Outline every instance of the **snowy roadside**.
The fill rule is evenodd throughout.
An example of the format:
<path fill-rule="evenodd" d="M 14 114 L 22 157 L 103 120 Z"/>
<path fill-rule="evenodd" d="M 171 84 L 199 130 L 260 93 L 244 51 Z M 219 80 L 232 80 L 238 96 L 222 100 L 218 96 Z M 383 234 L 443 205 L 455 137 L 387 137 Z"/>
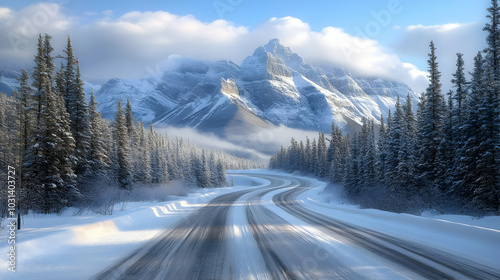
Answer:
<path fill-rule="evenodd" d="M 373 209 L 361 209 L 354 205 L 350 205 L 338 197 L 340 191 L 333 189 L 325 191 L 326 183 L 309 177 L 293 175 L 281 172 L 265 170 L 259 170 L 259 174 L 270 174 L 298 178 L 310 181 L 312 188 L 298 196 L 296 200 L 305 202 L 301 206 L 346 223 L 356 225 L 383 233 L 423 244 L 461 256 L 493 268 L 497 268 L 499 264 L 500 254 L 498 247 L 500 243 L 500 216 L 491 216 L 480 218 L 462 215 L 431 215 L 425 212 L 420 216 L 408 214 L 400 214 Z"/>
<path fill-rule="evenodd" d="M 3 256 L 0 271 L 0 279 L 88 279 L 94 275 L 143 245 L 161 232 L 174 226 L 191 212 L 201 207 L 210 200 L 218 196 L 235 191 L 242 188 L 259 187 L 269 182 L 262 179 L 232 175 L 228 175 L 228 181 L 234 184 L 232 188 L 204 189 L 198 189 L 184 197 L 172 197 L 171 201 L 161 202 L 125 203 L 124 211 L 115 211 L 113 215 L 105 216 L 94 214 L 87 214 L 79 216 L 67 215 L 40 215 L 24 217 L 23 228 L 16 236 L 17 255 L 16 272 L 7 271 L 8 249 L 8 240 L 5 232 L 0 237 L 0 250 Z M 73 213 L 72 209 L 68 209 L 65 213 Z M 121 203 L 116 208 L 121 208 Z"/>

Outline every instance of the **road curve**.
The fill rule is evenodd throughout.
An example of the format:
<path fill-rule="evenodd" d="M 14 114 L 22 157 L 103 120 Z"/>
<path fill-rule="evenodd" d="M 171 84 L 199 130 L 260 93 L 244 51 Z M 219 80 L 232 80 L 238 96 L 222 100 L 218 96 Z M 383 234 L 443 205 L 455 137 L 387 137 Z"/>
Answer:
<path fill-rule="evenodd" d="M 239 190 L 219 196 L 184 218 L 176 227 L 165 231 L 147 244 L 96 275 L 92 279 L 310 279 L 374 279 L 378 278 L 351 266 L 342 254 L 336 254 L 332 244 L 320 240 L 322 235 L 338 239 L 361 254 L 377 260 L 383 259 L 389 271 L 394 270 L 396 275 L 403 279 L 500 279 L 500 272 L 432 248 L 339 221 L 333 218 L 307 209 L 296 200 L 297 195 L 311 188 L 309 180 L 292 177 L 264 174 L 243 174 L 234 175 L 257 177 L 271 182 L 266 186 Z M 298 225 L 289 221 L 284 214 L 304 222 Z M 311 227 L 321 233 L 316 236 L 302 228 Z M 241 237 L 241 231 L 248 227 L 247 236 Z M 237 255 L 247 253 L 252 255 L 244 259 Z M 238 226 L 239 240 L 235 234 L 235 230 Z M 248 251 L 240 250 L 247 245 Z M 240 246 L 240 242 L 245 242 L 245 246 Z"/>
<path fill-rule="evenodd" d="M 96 275 L 91 279 L 200 279 L 235 279 L 232 263 L 234 259 L 227 255 L 228 227 L 227 222 L 229 210 L 237 199 L 245 194 L 261 190 L 275 190 L 283 180 L 274 180 L 268 186 L 257 188 L 241 190 L 222 195 L 208 202 L 206 206 L 200 208 L 186 217 L 173 230 L 167 230 L 150 242 L 119 261 L 107 269 Z"/>
<path fill-rule="evenodd" d="M 426 279 L 500 279 L 500 272 L 463 258 L 420 244 L 409 241 L 403 239 L 345 223 L 303 207 L 296 200 L 297 195 L 309 189 L 309 181 L 301 179 L 296 179 L 299 183 L 299 187 L 278 194 L 273 197 L 273 202 L 285 211 L 319 229 L 329 235 L 339 236 L 358 246 L 411 271 L 421 276 Z"/>

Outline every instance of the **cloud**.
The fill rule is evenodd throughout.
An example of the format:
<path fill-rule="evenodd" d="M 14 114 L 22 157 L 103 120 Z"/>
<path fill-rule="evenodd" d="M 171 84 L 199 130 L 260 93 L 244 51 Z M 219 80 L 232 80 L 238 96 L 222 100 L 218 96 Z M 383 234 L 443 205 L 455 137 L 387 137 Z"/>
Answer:
<path fill-rule="evenodd" d="M 296 18 L 290 17 L 283 18 L 274 18 L 264 23 L 253 31 L 253 35 L 259 38 L 265 38 L 278 37 L 286 45 L 291 47 L 292 51 L 299 53 L 306 61 L 316 65 L 335 64 L 343 67 L 356 75 L 381 77 L 393 80 L 403 81 L 415 90 L 421 90 L 427 83 L 426 74 L 410 64 L 402 62 L 397 55 L 387 53 L 383 46 L 376 40 L 357 37 L 346 33 L 342 29 L 333 27 L 325 27 L 319 32 L 312 31 L 309 25 Z"/>
<path fill-rule="evenodd" d="M 236 137 L 229 135 L 230 142 L 210 133 L 201 132 L 193 128 L 159 127 L 155 127 L 155 130 L 170 137 L 178 137 L 202 147 L 218 150 L 222 150 L 229 153 L 254 160 L 258 162 L 267 163 L 270 158 L 270 154 L 278 150 L 281 146 L 288 147 L 290 144 L 290 140 L 293 136 L 298 142 L 303 141 L 305 145 L 306 137 L 312 141 L 314 138 L 318 139 L 318 132 L 295 129 L 281 125 L 277 127 L 267 128 L 263 128 L 241 138 Z M 253 147 L 248 147 L 249 140 Z M 270 153 L 266 155 L 263 151 Z"/>
<path fill-rule="evenodd" d="M 379 76 L 405 82 L 418 92 L 427 84 L 426 75 L 415 66 L 404 62 L 396 55 L 388 51 L 375 40 L 361 38 L 348 34 L 339 28 L 326 27 L 319 32 L 312 31 L 308 24 L 297 18 L 292 17 L 272 18 L 251 30 L 224 20 L 218 20 L 211 22 L 203 22 L 190 15 L 181 16 L 162 11 L 148 12 L 130 12 L 117 17 L 109 17 L 112 11 L 84 20 L 67 16 L 62 5 L 42 3 L 31 5 L 19 11 L 1 8 L 0 13 L 0 35 L 4 38 L 17 38 L 17 41 L 5 40 L 0 41 L 0 58 L 7 64 L 31 68 L 38 33 L 49 33 L 54 37 L 53 44 L 58 54 L 65 45 L 66 35 L 71 34 L 76 56 L 80 58 L 83 76 L 88 80 L 101 83 L 113 77 L 130 78 L 142 78 L 173 54 L 208 60 L 228 59 L 240 63 L 258 47 L 273 38 L 278 38 L 307 61 L 313 64 L 336 64 L 344 67 L 355 74 L 367 76 Z M 404 35 L 412 34 L 421 28 L 417 26 L 407 30 Z"/>
<path fill-rule="evenodd" d="M 485 38 L 486 34 L 482 31 L 483 23 L 467 23 L 463 24 L 457 23 L 448 23 L 450 24 L 428 26 L 418 25 L 409 26 L 402 31 L 394 46 L 395 51 L 403 56 L 415 57 L 422 61 L 427 61 L 427 55 L 429 51 L 429 44 L 432 39 L 437 47 L 436 53 L 438 60 L 439 68 L 442 73 L 442 82 L 445 90 L 451 89 L 451 81 L 452 75 L 456 70 L 456 53 L 463 53 L 467 71 L 471 71 L 473 66 L 472 61 L 477 52 L 485 48 Z"/>
<path fill-rule="evenodd" d="M 199 146 L 215 150 L 222 150 L 228 153 L 236 155 L 236 156 L 248 158 L 258 162 L 266 163 L 270 160 L 270 156 L 254 149 L 242 146 L 223 139 L 211 133 L 202 133 L 193 128 L 161 127 L 155 127 L 155 131 L 166 134 L 170 137 L 178 137 L 195 144 Z"/>

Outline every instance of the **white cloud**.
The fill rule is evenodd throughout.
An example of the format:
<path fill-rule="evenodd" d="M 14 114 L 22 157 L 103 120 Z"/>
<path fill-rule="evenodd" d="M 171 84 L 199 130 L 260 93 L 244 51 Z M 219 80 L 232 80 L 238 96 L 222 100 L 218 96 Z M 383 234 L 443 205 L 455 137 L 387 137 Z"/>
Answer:
<path fill-rule="evenodd" d="M 208 60 L 227 59 L 239 63 L 257 47 L 276 37 L 309 62 L 315 64 L 324 64 L 333 63 L 344 67 L 356 74 L 371 76 L 380 76 L 405 82 L 417 91 L 426 86 L 425 74 L 414 66 L 401 61 L 399 57 L 389 52 L 375 40 L 364 39 L 347 34 L 341 29 L 333 27 L 326 27 L 319 32 L 312 31 L 308 24 L 295 17 L 272 18 L 252 30 L 223 20 L 203 22 L 192 16 L 180 16 L 161 11 L 153 12 L 130 12 L 116 18 L 110 18 L 112 11 L 89 23 L 82 24 L 78 19 L 67 17 L 61 5 L 41 3 L 29 6 L 19 11 L 14 11 L 4 8 L 0 12 L 0 34 L 6 37 L 9 33 L 18 36 L 17 44 L 6 40 L 0 41 L 0 58 L 8 64 L 31 68 L 37 33 L 49 33 L 54 37 L 53 44 L 56 49 L 56 53 L 64 47 L 67 34 L 71 34 L 76 54 L 80 59 L 84 77 L 89 80 L 103 82 L 112 77 L 139 78 L 148 75 L 148 69 L 154 69 L 172 54 L 180 55 Z M 23 18 L 40 23 L 29 31 L 21 29 L 31 27 L 25 24 Z M 416 26 L 411 29 L 406 28 L 407 32 L 415 32 L 421 28 Z"/>
<path fill-rule="evenodd" d="M 394 47 L 397 52 L 403 56 L 409 56 L 414 57 L 422 61 L 427 61 L 427 55 L 429 51 L 429 44 L 431 40 L 435 43 L 437 49 L 436 53 L 438 60 L 439 68 L 442 73 L 442 83 L 446 91 L 451 88 L 451 81 L 452 75 L 456 70 L 456 53 L 463 53 L 466 66 L 466 71 L 471 71 L 472 67 L 472 61 L 477 52 L 485 48 L 485 32 L 482 31 L 483 23 L 464 23 L 466 24 L 453 23 L 449 24 L 428 26 L 418 25 L 409 26 L 402 31 Z"/>
<path fill-rule="evenodd" d="M 234 155 L 244 156 L 256 161 L 264 163 L 269 163 L 270 155 L 258 151 L 276 151 L 282 146 L 286 147 L 290 145 L 290 140 L 293 136 L 296 141 L 303 141 L 305 145 L 306 137 L 308 137 L 311 142 L 314 138 L 318 139 L 318 132 L 295 129 L 281 125 L 276 127 L 263 128 L 248 134 L 243 137 L 235 135 L 227 135 L 229 141 L 222 139 L 212 133 L 204 133 L 192 128 L 160 127 L 155 127 L 155 130 L 170 137 L 178 137 L 202 147 L 218 150 L 223 150 Z M 253 147 L 248 147 L 248 139 L 251 142 Z"/>

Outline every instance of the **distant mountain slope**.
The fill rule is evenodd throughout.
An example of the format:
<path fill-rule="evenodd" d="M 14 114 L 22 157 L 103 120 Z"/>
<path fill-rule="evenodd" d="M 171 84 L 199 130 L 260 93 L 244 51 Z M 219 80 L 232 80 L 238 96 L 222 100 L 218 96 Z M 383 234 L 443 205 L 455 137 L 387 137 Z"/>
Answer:
<path fill-rule="evenodd" d="M 179 57 L 174 57 L 176 67 L 165 72 L 159 80 L 151 78 L 138 81 L 115 79 L 108 81 L 96 95 L 105 116 L 112 116 L 117 99 L 130 99 L 139 119 L 159 125 L 188 126 L 215 133 L 228 139 L 238 130 L 250 131 L 254 129 L 283 125 L 294 128 L 323 131 L 328 132 L 333 121 L 346 129 L 360 124 L 363 117 L 379 119 L 381 114 L 387 114 L 388 109 L 393 107 L 398 96 L 405 99 L 408 93 L 416 100 L 414 92 L 404 83 L 375 78 L 365 78 L 355 77 L 342 69 L 334 67 L 324 68 L 313 67 L 277 39 L 273 39 L 267 45 L 259 47 L 239 65 L 229 61 L 210 62 Z"/>
<path fill-rule="evenodd" d="M 169 58 L 169 69 L 157 78 L 153 77 L 139 80 L 113 78 L 101 86 L 86 83 L 86 91 L 90 93 L 90 86 L 94 89 L 101 113 L 106 118 L 113 118 L 118 99 L 131 101 L 136 118 L 145 122 L 152 122 L 156 125 L 165 125 L 181 127 L 192 127 L 204 132 L 210 132 L 229 140 L 265 151 L 274 152 L 275 147 L 255 147 L 247 136 L 260 130 L 282 125 L 292 128 L 329 132 L 332 121 L 346 130 L 358 128 L 363 118 L 374 118 L 378 120 L 381 114 L 387 115 L 388 110 L 393 107 L 398 97 L 405 99 L 408 94 L 417 102 L 417 95 L 404 83 L 377 78 L 365 78 L 357 77 L 338 67 L 314 67 L 284 45 L 277 39 L 273 39 L 267 44 L 258 48 L 239 65 L 226 60 L 211 62 L 176 56 Z M 10 94 L 17 81 L 20 71 L 2 70 L 0 74 L 0 90 Z"/>

